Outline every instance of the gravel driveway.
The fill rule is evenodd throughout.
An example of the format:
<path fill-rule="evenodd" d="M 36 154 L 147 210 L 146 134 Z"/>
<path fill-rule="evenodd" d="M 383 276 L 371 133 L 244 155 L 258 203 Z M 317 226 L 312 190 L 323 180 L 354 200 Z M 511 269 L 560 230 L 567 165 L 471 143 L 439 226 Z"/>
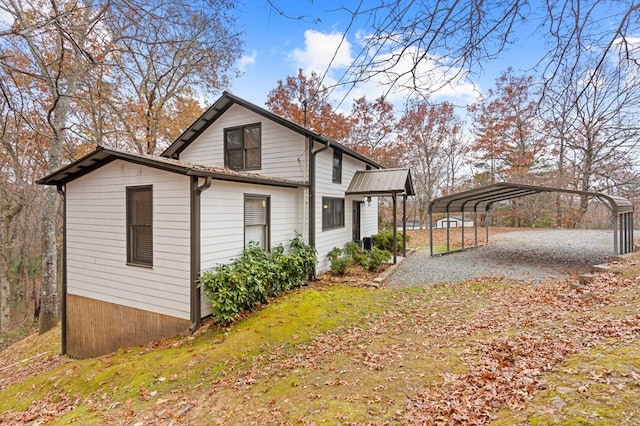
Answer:
<path fill-rule="evenodd" d="M 489 244 L 477 248 L 442 256 L 431 257 L 428 249 L 422 249 L 409 256 L 400 263 L 398 270 L 386 281 L 389 287 L 432 284 L 443 282 L 455 282 L 482 276 L 491 277 L 501 277 L 536 282 L 540 282 L 549 278 L 562 278 L 574 272 L 583 273 L 590 271 L 590 266 L 605 262 L 613 257 L 613 232 L 593 230 L 533 230 L 509 232 L 489 236 Z"/>

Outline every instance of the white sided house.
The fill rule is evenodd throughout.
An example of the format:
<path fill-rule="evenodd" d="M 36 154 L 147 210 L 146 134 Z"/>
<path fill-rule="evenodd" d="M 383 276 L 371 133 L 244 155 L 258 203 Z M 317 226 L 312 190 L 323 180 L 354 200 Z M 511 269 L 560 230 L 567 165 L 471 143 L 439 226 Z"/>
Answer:
<path fill-rule="evenodd" d="M 213 309 L 197 287 L 198 276 L 204 270 L 239 257 L 251 240 L 268 250 L 279 244 L 286 246 L 297 233 L 318 250 L 317 273 L 329 270 L 326 255 L 332 248 L 369 237 L 378 232 L 377 195 L 392 195 L 394 199 L 414 194 L 408 169 L 384 169 L 374 161 L 334 141 L 228 93 L 224 94 L 160 156 L 137 154 L 102 147 L 40 180 L 40 184 L 55 185 L 64 198 L 62 352 L 80 358 L 98 356 L 122 348 L 194 330 Z"/>

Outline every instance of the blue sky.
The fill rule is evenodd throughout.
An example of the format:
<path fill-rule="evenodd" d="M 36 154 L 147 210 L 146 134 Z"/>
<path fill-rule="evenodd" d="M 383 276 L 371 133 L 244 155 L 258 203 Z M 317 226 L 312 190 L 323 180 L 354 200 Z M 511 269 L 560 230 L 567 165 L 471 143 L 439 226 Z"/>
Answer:
<path fill-rule="evenodd" d="M 239 25 L 245 30 L 245 54 L 239 64 L 244 75 L 232 81 L 231 92 L 261 106 L 265 104 L 269 91 L 277 87 L 277 81 L 296 75 L 299 67 L 307 74 L 314 70 L 323 76 L 328 69 L 324 82 L 329 87 L 339 78 L 358 52 L 360 42 L 371 30 L 363 23 L 354 21 L 345 37 L 345 32 L 349 28 L 351 15 L 339 9 L 339 5 L 356 8 L 357 1 L 345 0 L 340 2 L 315 0 L 276 0 L 272 2 L 290 17 L 302 17 L 298 19 L 285 18 L 276 12 L 266 0 L 256 0 L 251 3 L 238 4 Z M 535 26 L 530 26 L 519 33 L 514 45 L 499 59 L 483 65 L 482 70 L 473 70 L 480 75 L 473 82 L 461 81 L 454 87 L 445 88 L 431 97 L 435 101 L 447 100 L 462 106 L 472 102 L 480 92 L 484 92 L 493 85 L 495 78 L 510 65 L 519 72 L 535 66 L 535 61 L 542 53 L 541 43 L 535 36 Z M 384 93 L 384 87 L 369 84 L 360 86 L 348 94 L 343 90 L 338 89 L 332 93 L 334 105 L 346 95 L 346 99 L 339 109 L 349 111 L 354 98 L 366 95 L 370 101 Z M 398 106 L 406 97 L 406 93 L 396 93 L 390 100 Z"/>

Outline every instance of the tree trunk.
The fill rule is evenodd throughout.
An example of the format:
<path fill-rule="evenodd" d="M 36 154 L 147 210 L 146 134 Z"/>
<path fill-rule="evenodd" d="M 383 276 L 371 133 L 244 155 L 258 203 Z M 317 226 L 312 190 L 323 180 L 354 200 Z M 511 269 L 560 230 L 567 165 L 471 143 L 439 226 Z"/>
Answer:
<path fill-rule="evenodd" d="M 4 273 L 6 268 L 3 267 L 0 276 L 0 331 L 6 332 L 10 330 L 10 304 L 11 288 L 10 283 L 8 277 Z"/>
<path fill-rule="evenodd" d="M 45 190 L 45 199 L 42 214 L 43 233 L 42 264 L 42 280 L 40 292 L 39 334 L 45 333 L 56 325 L 58 318 L 57 288 L 58 284 L 58 252 L 57 247 L 58 215 L 60 207 L 60 198 L 56 188 L 48 186 Z M 60 168 L 66 130 L 67 114 L 69 106 L 69 97 L 60 95 L 51 116 L 51 125 L 53 132 L 49 153 L 48 172 L 52 172 Z"/>
<path fill-rule="evenodd" d="M 42 260 L 42 281 L 40 295 L 39 333 L 41 334 L 49 330 L 55 326 L 58 320 L 57 297 L 57 277 L 58 273 L 57 262 L 56 225 L 57 221 L 58 203 L 58 195 L 55 187 L 48 187 L 45 191 L 45 199 L 44 208 L 42 213 L 43 235 Z"/>

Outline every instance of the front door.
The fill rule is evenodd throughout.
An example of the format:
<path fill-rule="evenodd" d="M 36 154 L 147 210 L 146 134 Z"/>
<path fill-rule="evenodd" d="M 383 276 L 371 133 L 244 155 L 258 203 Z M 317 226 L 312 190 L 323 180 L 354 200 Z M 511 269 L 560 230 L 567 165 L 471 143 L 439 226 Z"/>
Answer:
<path fill-rule="evenodd" d="M 352 240 L 360 243 L 361 237 L 360 230 L 361 208 L 361 201 L 353 201 L 352 225 Z"/>

